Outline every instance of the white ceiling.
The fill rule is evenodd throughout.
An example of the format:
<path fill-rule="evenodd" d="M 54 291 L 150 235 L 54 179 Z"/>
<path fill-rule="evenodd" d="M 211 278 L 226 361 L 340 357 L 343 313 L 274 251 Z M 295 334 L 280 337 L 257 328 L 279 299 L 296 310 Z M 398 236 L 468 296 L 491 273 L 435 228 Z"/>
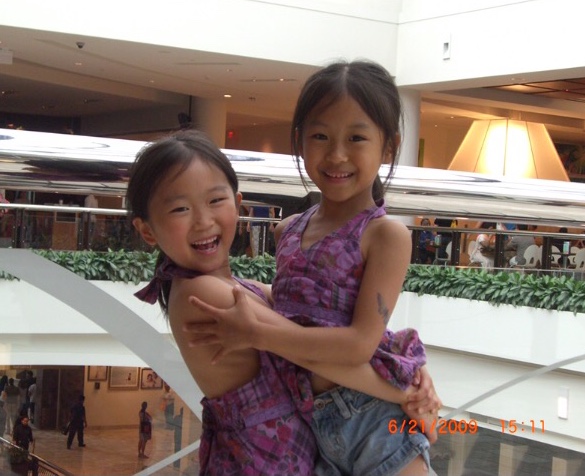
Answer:
<path fill-rule="evenodd" d="M 147 45 L 100 38 L 85 38 L 61 33 L 20 29 L 0 26 L 0 47 L 13 51 L 13 64 L 2 64 L 0 55 L 0 113 L 12 113 L 54 116 L 85 116 L 149 108 L 156 104 L 181 104 L 187 113 L 189 96 L 221 100 L 226 93 L 233 96 L 227 100 L 228 127 L 289 122 L 300 87 L 316 67 L 174 48 L 160 48 Z M 545 123 L 554 141 L 585 143 L 585 104 L 571 95 L 571 99 L 523 93 L 536 89 L 525 87 L 506 90 L 492 88 L 518 83 L 522 84 L 537 81 L 533 78 L 501 78 L 494 84 L 494 78 L 469 81 L 464 85 L 427 85 L 418 87 L 422 94 L 421 117 L 422 125 L 448 126 L 455 123 L 469 125 L 473 119 L 501 117 L 521 118 Z M 556 81 L 566 79 L 568 72 L 538 72 L 538 81 Z M 548 84 L 548 88 L 562 93 L 567 86 L 564 82 Z M 585 71 L 572 71 L 570 77 L 585 76 Z"/>

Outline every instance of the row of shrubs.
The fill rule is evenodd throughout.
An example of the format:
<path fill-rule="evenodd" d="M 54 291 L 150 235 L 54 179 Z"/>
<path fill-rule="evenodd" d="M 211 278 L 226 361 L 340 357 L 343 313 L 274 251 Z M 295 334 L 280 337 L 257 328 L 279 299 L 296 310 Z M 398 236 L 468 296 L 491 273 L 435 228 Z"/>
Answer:
<path fill-rule="evenodd" d="M 491 272 L 469 268 L 462 269 L 446 266 L 410 265 L 402 290 L 423 294 L 486 301 L 495 305 L 506 304 L 580 313 L 585 312 L 585 281 L 566 275 L 557 277 L 549 275 L 525 274 L 517 272 Z M 107 252 L 34 250 L 38 254 L 89 280 L 98 280 L 119 281 L 136 284 L 152 279 L 157 253 L 142 251 L 111 251 Z M 273 256 L 266 254 L 258 257 L 238 256 L 229 258 L 232 271 L 237 277 L 253 279 L 266 283 L 271 283 L 275 275 L 275 260 Z M 0 270 L 0 278 L 13 279 L 13 278 Z"/>

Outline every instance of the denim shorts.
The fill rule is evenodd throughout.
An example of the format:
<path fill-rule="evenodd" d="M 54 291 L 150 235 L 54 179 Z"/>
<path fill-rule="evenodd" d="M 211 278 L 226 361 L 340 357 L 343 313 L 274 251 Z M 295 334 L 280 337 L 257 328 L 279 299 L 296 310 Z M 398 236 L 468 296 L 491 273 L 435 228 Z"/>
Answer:
<path fill-rule="evenodd" d="M 388 425 L 390 420 L 396 420 L 397 428 L 401 428 L 401 422 L 409 419 L 399 405 L 384 401 L 344 387 L 337 387 L 315 397 L 312 424 L 312 429 L 316 437 L 319 450 L 319 456 L 315 469 L 315 476 L 339 476 L 352 475 L 383 476 L 396 475 L 417 457 L 421 454 L 430 469 L 429 443 L 425 435 L 419 432 L 399 431 L 391 433 Z M 410 428 L 407 423 L 404 428 Z"/>

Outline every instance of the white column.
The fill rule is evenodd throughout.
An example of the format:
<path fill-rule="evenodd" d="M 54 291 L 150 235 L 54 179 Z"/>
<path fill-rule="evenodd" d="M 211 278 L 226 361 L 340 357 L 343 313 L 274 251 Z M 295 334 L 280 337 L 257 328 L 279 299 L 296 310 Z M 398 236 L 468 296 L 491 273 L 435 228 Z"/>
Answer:
<path fill-rule="evenodd" d="M 554 456 L 552 459 L 552 470 L 550 474 L 560 476 L 577 476 L 580 469 L 581 463 L 581 459 L 567 459 Z"/>
<path fill-rule="evenodd" d="M 181 434 L 181 441 L 180 450 L 191 444 L 201 439 L 202 433 L 202 423 L 177 394 L 175 400 L 175 409 L 177 414 L 183 411 Z M 179 464 L 181 472 L 198 464 L 198 449 L 181 458 Z M 173 448 L 173 453 L 175 452 Z"/>
<path fill-rule="evenodd" d="M 465 467 L 466 462 L 478 438 L 478 434 L 469 434 L 455 433 L 449 437 L 451 457 L 449 460 L 448 471 L 448 476 L 460 476 L 464 474 L 466 468 Z"/>
<path fill-rule="evenodd" d="M 414 90 L 400 89 L 399 92 L 403 110 L 403 122 L 402 141 L 398 164 L 409 166 L 418 166 L 419 136 L 420 114 L 420 93 Z"/>
<path fill-rule="evenodd" d="M 217 146 L 221 148 L 225 147 L 226 119 L 227 110 L 224 98 L 218 99 L 212 99 L 194 98 L 190 112 L 193 127 L 204 132 L 210 136 Z"/>
<path fill-rule="evenodd" d="M 500 443 L 500 450 L 499 465 L 498 476 L 514 476 L 528 449 L 528 446 L 524 445 L 519 445 L 504 443 Z"/>
<path fill-rule="evenodd" d="M 401 133 L 401 143 L 398 164 L 408 166 L 418 166 L 419 134 L 420 112 L 420 93 L 414 90 L 400 89 L 399 93 L 402 105 L 403 115 L 403 127 Z M 405 216 L 397 218 L 408 226 L 416 223 L 414 217 Z"/>

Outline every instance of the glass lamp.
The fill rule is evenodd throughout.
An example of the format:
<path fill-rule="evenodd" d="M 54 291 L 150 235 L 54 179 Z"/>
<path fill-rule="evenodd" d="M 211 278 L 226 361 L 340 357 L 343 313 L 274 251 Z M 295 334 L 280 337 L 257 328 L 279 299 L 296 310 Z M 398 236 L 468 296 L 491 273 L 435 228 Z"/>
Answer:
<path fill-rule="evenodd" d="M 452 170 L 467 171 L 514 178 L 533 178 L 562 181 L 570 181 L 551 139 L 544 125 L 517 120 L 502 119 L 500 120 L 482 120 L 474 121 L 450 164 L 448 169 Z"/>

